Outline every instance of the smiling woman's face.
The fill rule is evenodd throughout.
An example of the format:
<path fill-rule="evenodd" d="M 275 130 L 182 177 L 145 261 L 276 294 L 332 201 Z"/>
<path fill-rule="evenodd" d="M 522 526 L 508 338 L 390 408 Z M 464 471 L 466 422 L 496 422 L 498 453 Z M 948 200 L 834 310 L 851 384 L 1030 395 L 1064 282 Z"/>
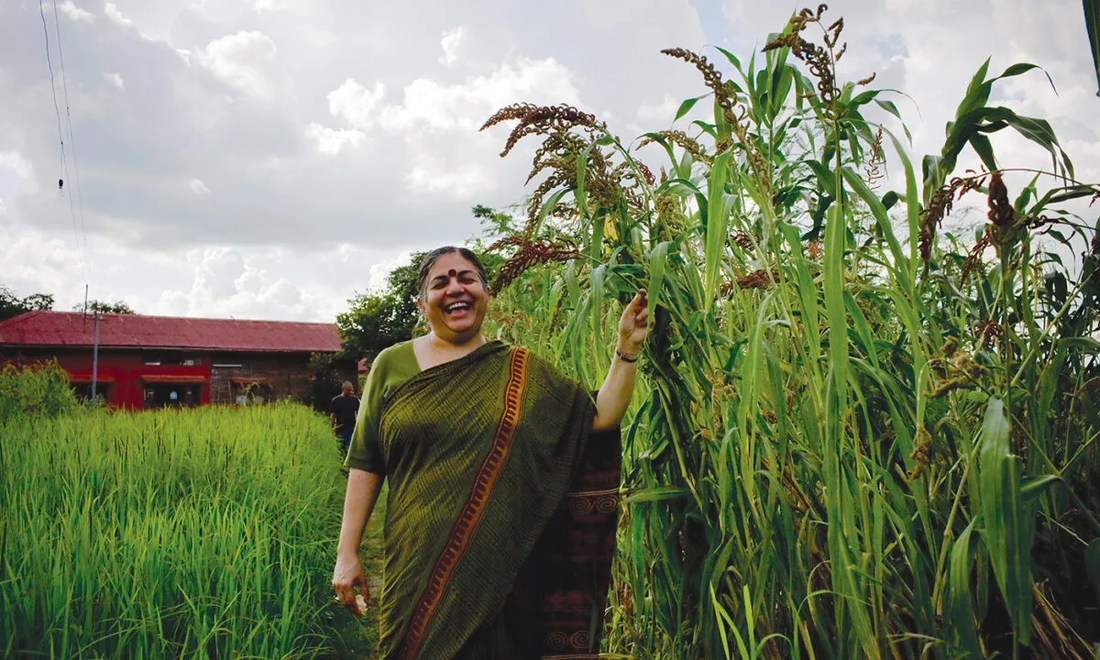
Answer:
<path fill-rule="evenodd" d="M 488 292 L 478 275 L 477 267 L 457 252 L 442 254 L 430 268 L 423 291 L 416 302 L 436 337 L 452 343 L 462 344 L 475 337 L 480 331 L 487 310 Z"/>

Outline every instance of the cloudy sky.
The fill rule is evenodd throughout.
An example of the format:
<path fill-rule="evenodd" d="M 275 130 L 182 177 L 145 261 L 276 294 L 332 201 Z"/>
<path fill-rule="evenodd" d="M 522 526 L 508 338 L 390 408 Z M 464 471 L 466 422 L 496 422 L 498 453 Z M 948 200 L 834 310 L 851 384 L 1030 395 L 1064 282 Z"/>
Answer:
<path fill-rule="evenodd" d="M 477 203 L 502 207 L 522 198 L 530 151 L 499 159 L 506 129 L 476 131 L 493 111 L 512 102 L 569 103 L 597 113 L 624 137 L 669 127 L 680 100 L 705 92 L 695 70 L 658 52 L 673 45 L 698 50 L 719 44 L 747 58 L 801 3 L 737 0 L 429 0 L 397 2 L 338 0 L 113 0 L 0 0 L 0 281 L 20 295 L 52 293 L 63 310 L 82 300 L 86 281 L 94 298 L 125 301 L 144 314 L 331 321 L 354 293 L 383 283 L 386 272 L 412 250 L 465 241 L 479 230 L 468 209 Z M 944 128 L 975 69 L 989 56 L 996 71 L 1020 60 L 1038 63 L 1051 74 L 1057 94 L 1039 72 L 1000 86 L 995 97 L 1022 113 L 1049 118 L 1085 181 L 1100 181 L 1100 109 L 1079 0 L 835 0 L 829 15 L 845 17 L 849 50 L 840 73 L 852 80 L 877 71 L 876 86 L 903 89 L 910 97 L 897 99 L 913 132 L 916 154 L 939 151 Z M 1046 162 L 1020 140 L 1006 135 L 997 152 L 1021 156 L 1034 166 Z M 53 92 L 47 60 L 47 35 L 54 76 Z"/>

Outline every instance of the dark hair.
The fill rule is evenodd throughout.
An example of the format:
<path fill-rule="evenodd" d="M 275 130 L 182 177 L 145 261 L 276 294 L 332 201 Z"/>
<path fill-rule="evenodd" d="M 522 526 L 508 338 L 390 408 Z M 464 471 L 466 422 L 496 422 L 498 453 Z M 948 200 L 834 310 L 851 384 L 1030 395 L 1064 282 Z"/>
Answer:
<path fill-rule="evenodd" d="M 488 290 L 488 274 L 474 252 L 464 247 L 444 246 L 435 249 L 424 255 L 420 262 L 415 283 L 418 296 L 423 297 L 427 284 L 427 278 L 430 270 L 439 258 L 447 254 L 457 253 L 462 257 L 474 265 L 478 276 L 483 286 Z"/>

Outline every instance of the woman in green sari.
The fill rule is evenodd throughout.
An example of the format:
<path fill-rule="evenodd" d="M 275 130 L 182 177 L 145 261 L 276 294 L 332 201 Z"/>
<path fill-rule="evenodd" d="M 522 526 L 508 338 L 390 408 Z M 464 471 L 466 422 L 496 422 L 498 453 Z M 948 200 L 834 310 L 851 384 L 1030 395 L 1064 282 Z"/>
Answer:
<path fill-rule="evenodd" d="M 594 658 L 614 541 L 619 464 L 618 427 L 633 392 L 637 357 L 647 333 L 648 306 L 644 290 L 638 293 L 622 312 L 614 358 L 603 385 L 595 397 L 527 349 L 485 339 L 481 331 L 489 296 L 486 273 L 471 251 L 447 246 L 427 254 L 417 275 L 418 305 L 430 328 L 429 334 L 391 346 L 378 355 L 370 370 L 346 463 L 349 475 L 333 583 L 337 601 L 360 615 L 356 589 L 368 605 L 371 597 L 357 554 L 362 535 L 385 479 L 389 484 L 384 534 L 384 567 L 380 607 L 382 656 L 385 660 L 494 658 Z"/>

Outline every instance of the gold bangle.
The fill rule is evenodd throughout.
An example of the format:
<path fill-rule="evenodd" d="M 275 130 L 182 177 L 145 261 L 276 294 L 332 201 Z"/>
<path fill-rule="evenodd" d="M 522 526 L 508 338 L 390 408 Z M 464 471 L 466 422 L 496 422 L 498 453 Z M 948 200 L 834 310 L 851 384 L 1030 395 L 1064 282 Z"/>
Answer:
<path fill-rule="evenodd" d="M 630 356 L 624 353 L 616 346 L 615 354 L 621 361 L 629 363 L 633 363 L 637 362 L 639 356 Z"/>

